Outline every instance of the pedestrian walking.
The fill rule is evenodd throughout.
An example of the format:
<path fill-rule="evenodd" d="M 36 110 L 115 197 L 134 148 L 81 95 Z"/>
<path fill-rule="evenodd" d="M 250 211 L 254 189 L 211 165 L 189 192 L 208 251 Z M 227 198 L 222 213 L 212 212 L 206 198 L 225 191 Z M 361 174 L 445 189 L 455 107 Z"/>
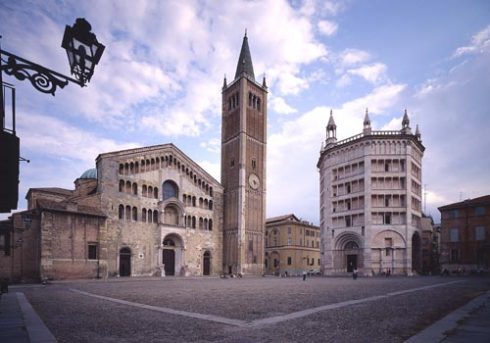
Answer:
<path fill-rule="evenodd" d="M 352 274 L 354 280 L 356 280 L 358 275 L 358 271 L 357 268 L 354 268 L 353 272 L 353 276 Z"/>
<path fill-rule="evenodd" d="M 306 271 L 303 271 L 303 281 L 306 281 L 306 277 L 307 275 Z"/>

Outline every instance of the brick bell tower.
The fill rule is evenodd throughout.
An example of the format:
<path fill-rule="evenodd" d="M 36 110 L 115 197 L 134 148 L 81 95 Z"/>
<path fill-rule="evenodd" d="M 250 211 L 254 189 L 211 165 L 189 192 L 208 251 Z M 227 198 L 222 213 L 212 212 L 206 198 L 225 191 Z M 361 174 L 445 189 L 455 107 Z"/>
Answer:
<path fill-rule="evenodd" d="M 262 84 L 256 82 L 246 32 L 245 32 L 234 79 L 229 85 L 225 77 L 222 92 L 221 181 L 224 188 L 224 214 L 223 267 L 225 273 L 234 274 L 239 273 L 243 274 L 262 275 L 264 266 L 264 238 L 266 213 L 266 150 L 267 128 L 267 88 L 264 76 Z"/>

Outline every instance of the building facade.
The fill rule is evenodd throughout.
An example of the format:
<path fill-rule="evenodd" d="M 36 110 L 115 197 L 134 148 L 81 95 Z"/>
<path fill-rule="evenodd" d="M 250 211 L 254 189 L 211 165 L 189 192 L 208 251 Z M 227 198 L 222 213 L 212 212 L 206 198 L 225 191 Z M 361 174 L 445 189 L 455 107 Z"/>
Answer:
<path fill-rule="evenodd" d="M 267 86 L 264 78 L 262 84 L 256 83 L 247 37 L 245 34 L 234 79 L 229 85 L 225 77 L 222 93 L 222 129 L 221 152 L 221 182 L 224 189 L 224 257 L 226 271 L 231 274 L 250 274 L 259 275 L 263 274 L 266 186 L 266 151 L 267 129 Z"/>
<path fill-rule="evenodd" d="M 272 275 L 291 276 L 302 275 L 303 272 L 313 273 L 315 274 L 320 272 L 320 228 L 308 222 L 300 220 L 293 214 L 286 215 L 267 219 L 265 235 L 265 274 Z"/>
<path fill-rule="evenodd" d="M 267 94 L 265 79 L 259 85 L 255 80 L 248 41 L 245 34 L 234 81 L 228 84 L 224 82 L 222 93 L 222 182 L 220 183 L 173 144 L 165 144 L 100 154 L 96 160 L 96 168 L 83 173 L 75 182 L 75 189 L 39 188 L 28 190 L 28 210 L 13 214 L 9 220 L 0 222 L 0 277 L 7 277 L 14 281 L 34 281 L 43 279 L 92 278 L 97 277 L 219 275 L 223 273 L 262 274 L 264 259 Z"/>
<path fill-rule="evenodd" d="M 361 275 L 375 275 L 385 273 L 411 275 L 414 270 L 419 270 L 421 262 L 420 239 L 421 216 L 422 159 L 425 148 L 422 144 L 418 126 L 415 134 L 412 133 L 408 116 L 405 110 L 401 131 L 373 131 L 367 110 L 362 133 L 338 142 L 336 136 L 336 126 L 332 112 L 328 121 L 326 141 L 322 147 L 318 164 L 320 175 L 320 186 L 321 254 L 323 273 L 327 275 L 342 275 L 357 269 Z"/>
<path fill-rule="evenodd" d="M 441 269 L 450 272 L 462 272 L 466 273 L 475 272 L 490 272 L 490 195 L 484 196 L 455 203 L 440 207 L 441 217 L 441 254 L 440 259 Z"/>

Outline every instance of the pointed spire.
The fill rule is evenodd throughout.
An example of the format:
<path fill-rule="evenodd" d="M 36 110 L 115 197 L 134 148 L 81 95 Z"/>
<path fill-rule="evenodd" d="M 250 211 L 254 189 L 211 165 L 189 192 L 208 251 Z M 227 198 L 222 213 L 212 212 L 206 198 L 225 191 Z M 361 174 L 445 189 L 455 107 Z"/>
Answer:
<path fill-rule="evenodd" d="M 254 72 L 253 67 L 250 51 L 248 44 L 247 31 L 245 31 L 245 36 L 244 36 L 242 45 L 238 61 L 236 70 L 235 79 L 239 78 L 243 74 L 247 75 L 254 80 L 255 80 Z"/>
<path fill-rule="evenodd" d="M 267 88 L 266 77 L 265 73 L 264 73 L 262 85 L 264 88 Z"/>
<path fill-rule="evenodd" d="M 411 134 L 410 121 L 407 112 L 406 108 L 405 110 L 402 122 L 402 127 L 401 132 L 405 134 Z"/>
<path fill-rule="evenodd" d="M 363 123 L 365 127 L 368 126 L 372 125 L 371 124 L 368 112 L 368 108 L 366 108 L 364 121 Z"/>
<path fill-rule="evenodd" d="M 371 123 L 368 112 L 368 108 L 366 108 L 365 117 L 364 116 L 363 127 L 363 133 L 364 135 L 368 135 L 371 134 Z"/>
<path fill-rule="evenodd" d="M 332 144 L 336 142 L 336 125 L 333 116 L 333 112 L 334 111 L 330 110 L 330 115 L 328 123 L 326 128 L 327 134 L 326 145 Z"/>
<path fill-rule="evenodd" d="M 223 88 L 226 88 L 227 86 L 227 81 L 226 74 L 224 74 Z"/>
<path fill-rule="evenodd" d="M 407 113 L 407 109 L 405 109 L 403 118 L 402 123 L 402 128 L 410 127 L 409 126 L 409 122 L 410 124 L 409 118 Z"/>
<path fill-rule="evenodd" d="M 330 113 L 330 115 L 329 120 L 327 126 L 327 131 L 329 128 L 336 129 L 336 125 L 333 117 L 333 112 L 331 108 Z"/>

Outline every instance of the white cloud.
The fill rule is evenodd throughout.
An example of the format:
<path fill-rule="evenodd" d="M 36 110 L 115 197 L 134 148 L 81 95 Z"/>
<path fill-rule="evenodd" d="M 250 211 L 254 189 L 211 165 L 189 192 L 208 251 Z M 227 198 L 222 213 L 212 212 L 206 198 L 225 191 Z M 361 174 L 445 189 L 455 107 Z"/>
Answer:
<path fill-rule="evenodd" d="M 397 117 L 399 118 L 393 118 L 386 124 L 380 129 L 382 130 L 400 130 L 402 126 L 402 117 Z"/>
<path fill-rule="evenodd" d="M 220 182 L 221 168 L 221 166 L 219 162 L 213 162 L 205 160 L 197 162 L 199 166 L 200 166 L 205 170 L 212 176 L 217 180 Z"/>
<path fill-rule="evenodd" d="M 487 27 L 477 33 L 472 37 L 471 44 L 467 46 L 461 47 L 458 48 L 453 55 L 453 57 L 456 57 L 464 55 L 476 53 L 480 53 L 489 48 L 490 48 L 490 24 Z"/>
<path fill-rule="evenodd" d="M 221 151 L 221 143 L 219 139 L 215 138 L 214 138 L 202 143 L 201 141 L 200 146 L 203 148 L 213 153 L 220 153 Z"/>
<path fill-rule="evenodd" d="M 19 126 L 18 131 L 20 137 L 22 137 L 22 150 L 28 156 L 31 154 L 40 154 L 44 157 L 51 158 L 58 158 L 66 160 L 71 160 L 77 163 L 84 163 L 94 165 L 96 157 L 101 153 L 121 150 L 138 147 L 139 145 L 135 143 L 125 143 L 121 144 L 111 139 L 98 136 L 73 126 L 65 123 L 58 119 L 41 115 L 28 113 L 22 113 L 25 118 Z"/>
<path fill-rule="evenodd" d="M 326 36 L 330 36 L 334 35 L 337 31 L 338 29 L 338 25 L 335 23 L 331 21 L 326 20 L 322 20 L 318 22 L 317 26 L 320 33 Z"/>
<path fill-rule="evenodd" d="M 296 113 L 297 111 L 296 109 L 287 104 L 283 97 L 272 97 L 268 100 L 269 104 L 276 113 L 281 114 L 287 114 Z"/>
<path fill-rule="evenodd" d="M 359 76 L 363 78 L 367 81 L 373 84 L 378 84 L 383 81 L 386 81 L 387 77 L 386 76 L 386 69 L 387 69 L 385 65 L 381 63 L 376 63 L 369 65 L 365 65 L 355 69 L 351 69 L 346 72 L 351 75 L 355 75 Z"/>
<path fill-rule="evenodd" d="M 340 63 L 340 65 L 344 67 L 348 67 L 360 64 L 365 62 L 369 60 L 371 57 L 369 53 L 365 51 L 356 49 L 347 49 L 342 52 L 339 57 Z"/>

